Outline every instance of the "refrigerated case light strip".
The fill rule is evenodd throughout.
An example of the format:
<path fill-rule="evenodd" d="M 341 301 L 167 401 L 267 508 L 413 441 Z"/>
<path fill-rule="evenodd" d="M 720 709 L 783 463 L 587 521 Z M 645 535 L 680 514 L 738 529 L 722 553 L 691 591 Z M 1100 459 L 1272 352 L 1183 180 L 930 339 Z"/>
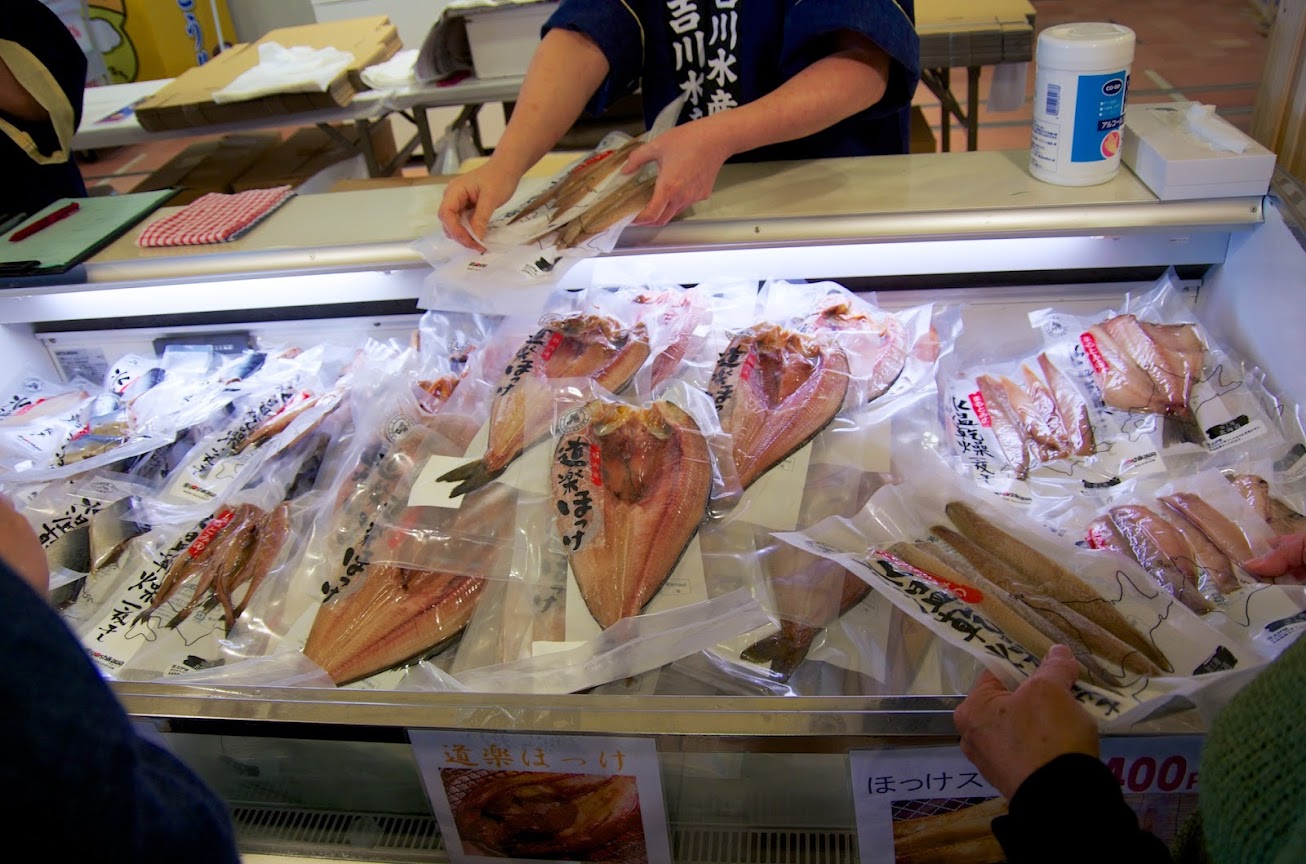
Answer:
<path fill-rule="evenodd" d="M 434 816 L 303 810 L 261 806 L 235 806 L 231 811 L 242 853 L 297 854 L 333 859 L 384 860 L 392 862 L 445 862 L 449 860 Z M 855 864 L 857 857 L 855 832 L 848 830 L 789 830 L 711 826 L 673 826 L 671 833 L 673 859 L 680 864 Z"/>

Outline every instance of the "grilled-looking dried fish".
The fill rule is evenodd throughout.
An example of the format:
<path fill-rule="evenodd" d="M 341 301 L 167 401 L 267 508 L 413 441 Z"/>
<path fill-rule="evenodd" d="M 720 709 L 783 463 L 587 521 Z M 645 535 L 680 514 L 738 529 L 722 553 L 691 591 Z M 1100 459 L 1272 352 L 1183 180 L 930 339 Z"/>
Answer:
<path fill-rule="evenodd" d="M 803 620 L 790 617 L 781 617 L 779 631 L 758 641 L 744 650 L 740 656 L 749 662 L 761 664 L 771 663 L 770 670 L 782 680 L 787 680 L 806 657 L 815 639 L 825 628 L 862 601 L 870 592 L 870 585 L 837 563 L 823 558 L 817 558 L 800 572 L 788 574 L 772 580 L 781 614 L 789 612 L 793 604 L 781 598 L 787 594 L 809 595 L 819 606 L 829 607 L 824 621 Z M 830 604 L 823 596 L 831 593 L 830 586 L 838 586 L 837 602 Z"/>
<path fill-rule="evenodd" d="M 736 336 L 719 358 L 709 389 L 725 431 L 733 437 L 733 452 L 741 485 L 746 488 L 817 435 L 837 415 L 845 399 L 849 381 L 848 359 L 842 349 L 776 325 L 760 324 Z"/>
<path fill-rule="evenodd" d="M 582 428 L 560 436 L 555 453 L 553 495 L 558 511 L 558 525 L 580 592 L 598 623 L 605 629 L 622 618 L 636 615 L 654 596 L 671 573 L 695 534 L 707 508 L 713 472 L 706 440 L 692 417 L 670 402 L 658 401 L 643 409 L 620 404 L 595 401 L 585 407 L 590 421 Z M 578 531 L 578 519 L 590 527 L 589 532 Z M 599 475 L 590 473 L 595 464 Z"/>
<path fill-rule="evenodd" d="M 984 802 L 951 812 L 896 821 L 893 826 L 895 860 L 900 863 L 906 855 L 917 861 L 936 860 L 940 862 L 999 862 L 1006 859 L 990 828 L 992 819 L 1007 813 L 1007 802 L 1000 796 Z M 988 856 L 979 858 L 958 858 L 951 846 L 962 843 L 982 841 L 987 845 Z"/>
<path fill-rule="evenodd" d="M 1297 512 L 1288 505 L 1270 494 L 1268 481 L 1257 475 L 1246 474 L 1231 477 L 1230 481 L 1254 510 L 1258 513 L 1277 535 L 1284 536 L 1306 531 L 1306 517 Z"/>
<path fill-rule="evenodd" d="M 247 504 L 215 514 L 204 526 L 195 541 L 175 556 L 154 595 L 151 605 L 136 616 L 133 623 L 142 623 L 148 620 L 154 612 L 171 598 L 180 586 L 194 576 L 199 575 L 204 578 L 203 572 L 209 561 L 213 559 L 214 546 L 219 535 L 232 524 L 243 520 L 252 506 Z"/>
<path fill-rule="evenodd" d="M 1145 635 L 1139 633 L 1115 607 L 1072 572 L 998 527 L 964 502 L 954 501 L 945 506 L 946 513 L 955 526 L 971 540 L 994 555 L 1020 574 L 1023 582 L 1077 611 L 1128 644 L 1136 648 L 1163 669 L 1173 669 L 1167 659 Z"/>
<path fill-rule="evenodd" d="M 489 555 L 480 537 L 505 537 L 511 532 L 516 510 L 514 491 L 500 484 L 495 484 L 473 493 L 457 511 L 442 510 L 434 516 L 452 519 L 445 532 L 448 537 L 425 571 L 387 564 L 370 564 L 355 578 L 360 583 L 326 601 L 318 610 L 303 653 L 320 666 L 339 686 L 428 655 L 462 632 L 472 616 L 486 579 L 503 567 L 502 546 Z"/>
<path fill-rule="evenodd" d="M 450 494 L 455 497 L 479 488 L 501 474 L 527 447 L 548 436 L 554 408 L 549 381 L 567 378 L 588 378 L 614 393 L 621 390 L 645 362 L 650 350 L 645 327 L 638 323 L 629 329 L 609 316 L 581 313 L 551 320 L 521 346 L 501 377 L 491 409 L 488 448 L 482 459 L 456 468 L 439 477 L 438 482 L 460 482 Z"/>
<path fill-rule="evenodd" d="M 872 401 L 887 392 L 904 370 L 909 350 L 909 335 L 905 326 L 895 315 L 886 312 L 875 317 L 857 309 L 848 300 L 840 299 L 807 316 L 803 325 L 819 330 L 831 330 L 846 334 L 843 343 L 849 351 L 852 374 L 865 379 L 867 388 L 866 401 Z"/>
<path fill-rule="evenodd" d="M 660 317 L 658 324 L 663 330 L 669 330 L 669 336 L 661 340 L 665 345 L 652 362 L 650 386 L 655 389 L 676 372 L 695 340 L 695 331 L 711 317 L 707 309 L 686 292 L 675 289 L 654 293 L 643 293 L 635 297 L 634 302 L 647 308 L 647 313 L 641 313 L 640 321 L 646 321 L 655 315 Z M 650 338 L 656 331 L 650 326 Z"/>
<path fill-rule="evenodd" d="M 242 505 L 232 521 L 213 542 L 206 560 L 202 566 L 191 600 L 165 625 L 171 628 L 179 627 L 207 596 L 210 590 L 215 590 L 215 595 L 221 598 L 220 587 L 232 574 L 240 571 L 247 563 L 253 550 L 257 523 L 264 515 L 262 510 L 252 505 Z"/>
<path fill-rule="evenodd" d="M 302 391 L 290 399 L 277 413 L 259 423 L 233 448 L 233 453 L 239 453 L 272 437 L 284 430 L 296 419 L 320 403 L 329 404 L 322 401 L 328 398 L 332 399 L 328 408 L 319 419 L 319 423 L 341 404 L 338 391 L 329 391 L 323 394 L 313 395 Z M 301 438 L 311 430 L 305 430 Z"/>
<path fill-rule="evenodd" d="M 1196 582 L 1196 572 L 1190 548 L 1181 534 L 1158 514 L 1143 506 L 1127 505 L 1112 508 L 1109 512 L 1110 518 L 1128 544 L 1135 559 L 1173 596 L 1198 614 L 1211 611 L 1214 607 L 1199 591 Z"/>
<path fill-rule="evenodd" d="M 1253 557 L 1250 540 L 1238 525 L 1197 495 L 1190 493 L 1176 493 L 1159 498 L 1162 502 L 1202 531 L 1220 551 L 1232 561 L 1239 564 Z"/>
<path fill-rule="evenodd" d="M 627 837 L 642 840 L 642 823 L 636 778 L 629 775 L 606 776 L 533 772 L 496 772 L 469 790 L 452 809 L 460 839 L 491 855 L 512 858 L 547 858 L 557 860 L 589 860 L 584 854 Z"/>
<path fill-rule="evenodd" d="M 556 243 L 557 248 L 564 249 L 575 247 L 596 236 L 624 219 L 637 213 L 647 206 L 652 197 L 657 180 L 656 176 L 640 180 L 626 182 L 614 187 L 584 213 L 567 223 L 559 233 Z"/>
<path fill-rule="evenodd" d="M 634 138 L 619 147 L 596 152 L 579 164 L 572 168 L 564 178 L 549 186 L 529 201 L 504 224 L 512 224 L 551 203 L 559 202 L 553 218 L 575 204 L 581 197 L 623 164 L 631 151 L 642 142 L 640 138 Z"/>
<path fill-rule="evenodd" d="M 1039 355 L 1040 368 L 1054 397 L 1057 411 L 1068 437 L 1071 451 L 1074 455 L 1087 456 L 1095 451 L 1095 438 L 1089 418 L 1087 404 L 1085 400 L 1066 375 L 1044 353 Z"/>

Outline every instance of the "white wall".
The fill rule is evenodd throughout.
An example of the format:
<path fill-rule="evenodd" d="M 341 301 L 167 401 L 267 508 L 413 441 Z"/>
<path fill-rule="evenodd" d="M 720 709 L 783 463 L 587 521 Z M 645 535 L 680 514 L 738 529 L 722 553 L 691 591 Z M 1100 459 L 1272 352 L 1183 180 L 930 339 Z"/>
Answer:
<path fill-rule="evenodd" d="M 314 23 L 314 12 L 310 0 L 226 0 L 238 40 L 244 42 L 254 41 L 269 31 L 280 27 L 295 26 Z"/>

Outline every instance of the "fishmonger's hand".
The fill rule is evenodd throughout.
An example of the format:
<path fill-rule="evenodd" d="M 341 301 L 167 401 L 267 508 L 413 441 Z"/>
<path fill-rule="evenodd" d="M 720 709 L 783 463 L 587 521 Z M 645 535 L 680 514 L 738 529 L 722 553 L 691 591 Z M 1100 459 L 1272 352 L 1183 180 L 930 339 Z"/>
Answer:
<path fill-rule="evenodd" d="M 515 192 L 521 175 L 501 166 L 492 158 L 489 162 L 465 174 L 455 177 L 446 188 L 439 211 L 439 216 L 445 235 L 465 247 L 481 252 L 487 251 L 479 240 L 485 236 L 491 216 L 497 208 L 508 201 Z M 467 211 L 471 213 L 470 221 L 471 231 L 462 225 L 462 218 Z"/>

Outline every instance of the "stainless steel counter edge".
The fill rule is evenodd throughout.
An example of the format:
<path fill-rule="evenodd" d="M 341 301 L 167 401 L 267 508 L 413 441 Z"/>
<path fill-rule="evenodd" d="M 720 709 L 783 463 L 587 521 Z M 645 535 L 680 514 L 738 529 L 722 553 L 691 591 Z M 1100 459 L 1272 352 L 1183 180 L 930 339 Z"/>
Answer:
<path fill-rule="evenodd" d="M 956 736 L 951 714 L 960 697 L 781 697 L 526 695 L 314 690 L 299 688 L 232 687 L 228 688 L 114 682 L 111 686 L 130 715 L 146 718 L 241 721 L 370 727 L 453 728 L 510 731 L 767 738 L 847 736 Z"/>
<path fill-rule="evenodd" d="M 1263 220 L 1263 197 L 1165 202 L 1135 202 L 1066 207 L 1051 207 L 754 219 L 688 219 L 660 228 L 629 228 L 622 235 L 611 256 L 656 254 L 660 253 L 916 241 L 1075 236 L 1174 231 L 1227 231 L 1254 226 Z M 122 284 L 236 276 L 420 268 L 427 264 L 408 241 L 349 245 L 292 247 L 240 252 L 207 251 L 184 256 L 87 262 L 87 286 L 70 285 L 40 291 L 76 291 L 107 283 Z"/>

